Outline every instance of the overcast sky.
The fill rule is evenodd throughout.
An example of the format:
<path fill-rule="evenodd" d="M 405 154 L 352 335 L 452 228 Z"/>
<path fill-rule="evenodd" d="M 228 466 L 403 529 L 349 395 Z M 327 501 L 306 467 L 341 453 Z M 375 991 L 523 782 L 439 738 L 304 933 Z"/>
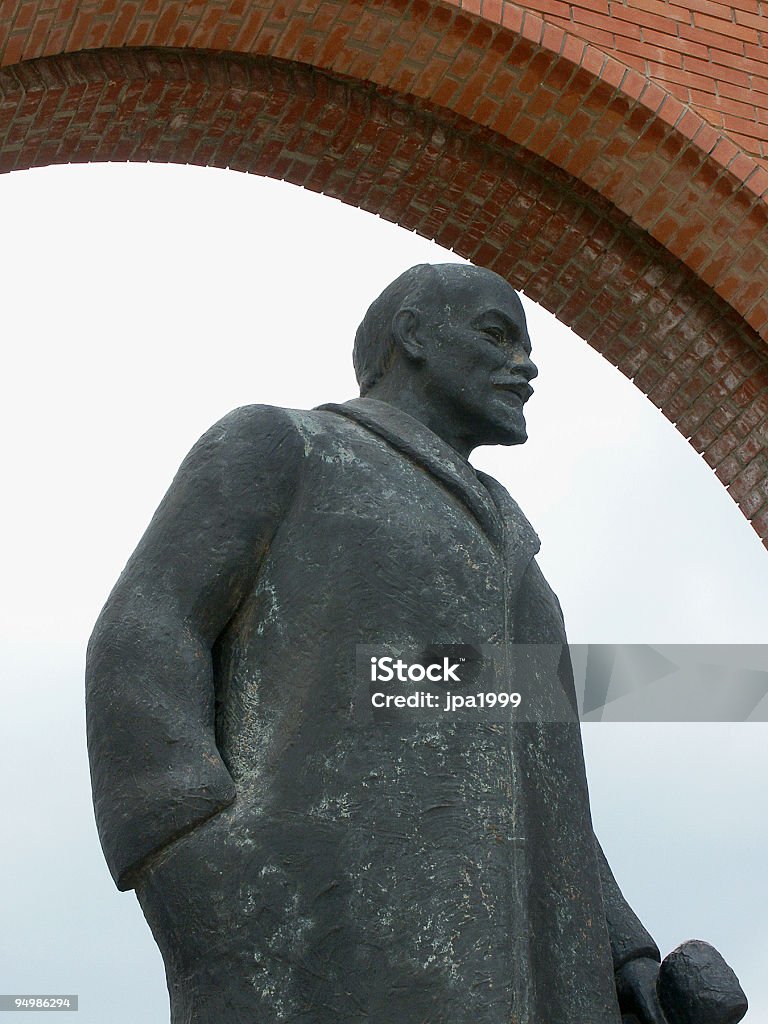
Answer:
<path fill-rule="evenodd" d="M 436 246 L 368 215 L 286 185 L 230 172 L 160 166 L 91 166 L 44 169 L 0 177 L 3 370 L 2 684 L 4 713 L 0 725 L 5 828 L 0 853 L 0 993 L 78 993 L 81 1024 L 166 1024 L 168 1013 L 162 963 L 133 896 L 115 892 L 101 856 L 90 807 L 82 707 L 83 651 L 95 617 L 186 451 L 209 424 L 237 405 L 255 402 L 301 407 L 355 396 L 350 350 L 355 329 L 367 305 L 392 278 L 416 262 L 456 259 Z M 526 304 L 539 374 L 528 412 L 530 442 L 521 448 L 478 451 L 472 462 L 503 481 L 542 536 L 541 564 L 563 604 L 571 640 L 586 643 L 764 643 L 768 618 L 768 554 L 705 463 L 627 380 L 544 311 Z M 735 968 L 753 1005 L 746 1021 L 768 1020 L 765 778 L 768 770 L 768 725 L 649 725 L 601 723 L 584 727 L 594 819 L 618 881 L 664 952 L 691 936 L 714 942 Z"/>

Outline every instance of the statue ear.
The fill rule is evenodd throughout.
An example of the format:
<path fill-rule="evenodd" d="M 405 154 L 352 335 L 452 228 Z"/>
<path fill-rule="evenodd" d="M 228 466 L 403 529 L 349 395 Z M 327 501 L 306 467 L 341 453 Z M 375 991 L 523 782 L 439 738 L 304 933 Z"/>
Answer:
<path fill-rule="evenodd" d="M 403 307 L 394 315 L 392 323 L 392 332 L 397 345 L 408 360 L 419 363 L 423 362 L 425 358 L 424 347 L 419 337 L 420 317 L 419 311 L 411 307 Z"/>

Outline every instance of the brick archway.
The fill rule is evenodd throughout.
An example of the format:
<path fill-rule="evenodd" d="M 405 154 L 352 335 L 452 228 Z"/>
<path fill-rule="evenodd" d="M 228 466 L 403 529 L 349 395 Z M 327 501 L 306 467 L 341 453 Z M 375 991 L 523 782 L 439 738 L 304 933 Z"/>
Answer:
<path fill-rule="evenodd" d="M 768 175 L 758 143 L 751 156 L 694 108 L 627 63 L 617 46 L 611 55 L 553 22 L 509 3 L 457 4 L 435 0 L 386 0 L 375 5 L 337 0 L 182 4 L 169 0 L 122 2 L 21 0 L 5 28 L 0 75 L 0 170 L 87 160 L 161 160 L 230 167 L 289 180 L 377 213 L 496 270 L 572 327 L 634 381 L 707 459 L 762 538 L 768 544 L 768 300 L 764 292 L 768 259 Z"/>

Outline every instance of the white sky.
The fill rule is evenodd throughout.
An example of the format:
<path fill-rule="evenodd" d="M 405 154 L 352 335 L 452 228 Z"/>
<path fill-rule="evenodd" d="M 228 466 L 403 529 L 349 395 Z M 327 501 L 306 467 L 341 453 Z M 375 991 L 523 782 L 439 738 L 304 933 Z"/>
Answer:
<path fill-rule="evenodd" d="M 224 171 L 144 165 L 50 168 L 0 177 L 3 380 L 2 628 L 4 713 L 0 726 L 6 827 L 0 852 L 0 993 L 79 993 L 79 1024 L 163 1024 L 169 1019 L 161 960 L 132 895 L 116 893 L 103 863 L 90 810 L 82 710 L 83 654 L 93 620 L 186 451 L 209 424 L 237 405 L 254 402 L 303 407 L 356 394 L 349 352 L 355 329 L 366 307 L 384 285 L 412 263 L 455 259 L 434 245 L 368 215 L 286 185 Z M 767 640 L 768 555 L 710 470 L 662 416 L 621 375 L 544 311 L 527 304 L 539 377 L 528 410 L 530 443 L 518 449 L 482 449 L 472 461 L 498 477 L 521 503 L 543 540 L 540 561 L 563 604 L 572 642 L 757 643 Z M 756 724 L 661 726 L 603 724 L 584 727 L 595 826 L 626 894 L 665 952 L 691 936 L 713 942 L 734 966 L 752 1002 L 746 1021 L 768 1020 L 765 781 L 768 762 L 768 726 Z"/>

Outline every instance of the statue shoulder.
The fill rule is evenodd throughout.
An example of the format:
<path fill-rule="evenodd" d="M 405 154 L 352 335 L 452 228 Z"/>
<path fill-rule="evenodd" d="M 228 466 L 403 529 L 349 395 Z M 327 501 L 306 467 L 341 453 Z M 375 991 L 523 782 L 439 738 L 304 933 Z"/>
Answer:
<path fill-rule="evenodd" d="M 181 464 L 153 520 L 153 526 L 184 531 L 193 523 L 215 523 L 216 517 L 211 510 L 220 509 L 231 529 L 251 530 L 254 493 L 260 495 L 265 514 L 284 510 L 296 491 L 304 463 L 305 443 L 290 410 L 265 405 L 250 405 L 234 409 L 212 425 L 195 443 Z"/>
<path fill-rule="evenodd" d="M 186 471 L 197 473 L 242 477 L 257 478 L 276 473 L 282 476 L 290 475 L 303 460 L 306 446 L 299 425 L 297 413 L 293 410 L 272 406 L 255 404 L 239 407 L 226 414 L 206 431 L 191 450 L 180 470 L 182 474 Z"/>
<path fill-rule="evenodd" d="M 299 411 L 280 407 L 260 404 L 252 404 L 235 408 L 220 419 L 204 434 L 200 441 L 226 448 L 244 444 L 259 449 L 270 450 L 276 446 L 286 444 L 290 447 L 295 447 L 298 443 L 303 448 Z"/>

